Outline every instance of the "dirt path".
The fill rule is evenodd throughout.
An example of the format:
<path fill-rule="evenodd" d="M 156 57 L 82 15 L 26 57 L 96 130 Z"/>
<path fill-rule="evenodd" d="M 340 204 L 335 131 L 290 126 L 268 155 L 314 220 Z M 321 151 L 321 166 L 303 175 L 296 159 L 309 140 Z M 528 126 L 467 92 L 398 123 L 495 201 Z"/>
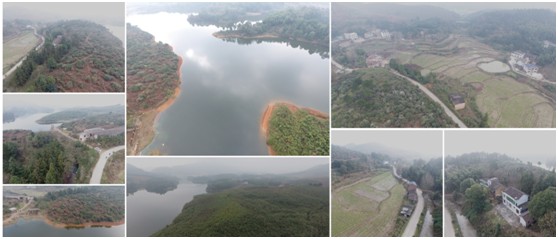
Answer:
<path fill-rule="evenodd" d="M 104 168 L 107 162 L 109 157 L 113 155 L 115 152 L 126 149 L 124 145 L 120 145 L 122 146 L 117 146 L 109 149 L 101 153 L 99 158 L 96 164 L 94 169 L 90 180 L 90 184 L 100 184 Z"/>
<path fill-rule="evenodd" d="M 413 84 L 419 87 L 420 91 L 421 90 L 434 101 L 440 105 L 444 110 L 445 113 L 461 128 L 467 128 L 467 127 L 450 109 L 434 94 L 420 83 L 410 78 L 399 73 L 394 70 L 390 69 L 390 71 L 394 74 L 403 78 L 407 80 Z"/>
<path fill-rule="evenodd" d="M 6 225 L 11 223 L 15 223 L 15 221 L 19 216 L 20 213 L 25 212 L 25 211 L 31 204 L 34 200 L 29 200 L 27 204 L 22 207 L 22 208 L 17 210 L 16 212 L 11 215 L 10 216 L 10 217 L 3 220 L 3 224 Z"/>

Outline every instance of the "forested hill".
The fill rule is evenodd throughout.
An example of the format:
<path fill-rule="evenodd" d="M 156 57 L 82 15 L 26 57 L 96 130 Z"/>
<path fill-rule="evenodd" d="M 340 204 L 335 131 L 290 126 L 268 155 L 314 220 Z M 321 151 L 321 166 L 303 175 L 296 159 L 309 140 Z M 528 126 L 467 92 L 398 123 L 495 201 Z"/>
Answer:
<path fill-rule="evenodd" d="M 234 28 L 227 29 L 218 33 L 224 37 L 231 36 L 236 36 L 239 38 L 250 38 L 266 36 L 272 36 L 286 39 L 312 43 L 325 46 L 329 45 L 329 13 L 327 9 L 323 9 L 312 7 L 300 7 L 296 8 L 289 8 L 282 11 L 275 12 L 263 19 L 261 23 L 249 24 L 241 24 Z"/>
<path fill-rule="evenodd" d="M 124 193 L 123 187 L 75 187 L 53 192 L 48 192 L 44 197 L 39 199 L 37 203 L 39 208 L 46 211 L 46 215 L 48 219 L 56 223 L 60 223 L 70 225 L 77 225 L 87 223 L 111 223 L 123 221 L 125 216 Z"/>
<path fill-rule="evenodd" d="M 39 30 L 39 34 L 44 35 L 45 41 L 41 49 L 31 52 L 29 56 L 17 70 L 10 76 L 9 81 L 5 86 L 5 90 L 12 91 L 29 91 L 52 92 L 58 91 L 69 92 L 124 92 L 124 50 L 122 42 L 105 27 L 96 23 L 80 20 L 71 20 L 54 23 L 45 28 Z"/>
<path fill-rule="evenodd" d="M 472 35 L 480 38 L 485 42 L 496 48 L 508 51 L 513 51 L 520 50 L 531 54 L 537 56 L 536 63 L 541 66 L 550 65 L 556 63 L 555 51 L 555 47 L 547 48 L 543 46 L 544 40 L 556 44 L 556 14 L 554 11 L 538 9 L 522 9 L 520 10 L 504 10 L 484 12 L 478 14 L 474 14 L 468 17 L 469 24 L 468 25 L 469 31 Z"/>
<path fill-rule="evenodd" d="M 179 179 L 175 177 L 145 171 L 130 164 L 127 164 L 127 195 L 133 194 L 140 190 L 145 190 L 148 192 L 163 194 L 169 191 L 175 190 L 179 182 Z"/>
<path fill-rule="evenodd" d="M 289 236 L 308 237 L 329 235 L 329 188 L 307 185 L 288 185 L 273 187 L 256 187 L 238 188 L 210 194 L 198 195 L 192 201 L 185 205 L 181 213 L 174 219 L 172 223 L 152 236 L 204 236 L 208 237 L 217 236 L 265 236 L 279 236 L 284 237 Z"/>

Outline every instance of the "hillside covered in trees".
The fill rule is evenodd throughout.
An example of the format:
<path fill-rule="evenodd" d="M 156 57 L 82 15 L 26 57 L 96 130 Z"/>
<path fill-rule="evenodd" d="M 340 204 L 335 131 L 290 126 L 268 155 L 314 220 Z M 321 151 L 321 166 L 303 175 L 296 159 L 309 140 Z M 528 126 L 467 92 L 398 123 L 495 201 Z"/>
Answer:
<path fill-rule="evenodd" d="M 461 208 L 464 214 L 475 228 L 479 236 L 556 236 L 555 223 L 556 217 L 555 213 L 556 177 L 555 171 L 549 171 L 536 166 L 531 163 L 524 163 L 517 159 L 505 155 L 493 153 L 471 153 L 446 158 L 445 186 L 446 200 L 449 199 Z M 514 187 L 529 195 L 528 209 L 535 223 L 528 229 L 513 227 L 502 221 L 495 208 L 503 200 L 496 193 L 492 193 L 485 187 L 481 186 L 480 180 L 494 177 L 498 179 L 503 188 Z"/>
<path fill-rule="evenodd" d="M 18 184 L 31 184 L 88 183 L 94 167 L 98 159 L 99 155 L 95 150 L 80 142 L 71 140 L 55 132 L 41 132 L 35 133 L 31 131 L 23 130 L 8 130 L 3 132 L 3 178 L 5 183 Z"/>
<path fill-rule="evenodd" d="M 329 152 L 329 117 L 325 114 L 311 109 L 299 108 L 293 105 L 285 103 L 274 103 L 269 106 L 264 114 L 262 121 L 262 127 L 267 138 L 267 143 L 270 148 L 270 154 L 283 155 L 327 155 Z"/>
<path fill-rule="evenodd" d="M 37 200 L 37 207 L 44 211 L 43 215 L 47 217 L 51 222 L 67 225 L 79 226 L 85 224 L 89 224 L 93 225 L 107 223 L 122 224 L 125 218 L 125 208 L 124 187 L 72 187 L 63 190 L 50 192 Z"/>
<path fill-rule="evenodd" d="M 170 101 L 177 96 L 179 86 L 181 81 L 179 72 L 181 65 L 181 60 L 174 52 L 170 45 L 159 42 L 155 42 L 153 35 L 146 32 L 135 26 L 128 24 L 127 29 L 127 123 L 128 129 L 133 129 L 128 135 L 128 149 L 129 154 L 136 154 L 136 149 L 141 150 L 150 143 L 154 133 L 152 127 L 157 114 L 156 109 L 166 102 Z"/>
<path fill-rule="evenodd" d="M 292 181 L 287 184 L 269 185 L 269 179 L 263 178 L 261 182 L 255 178 L 237 184 L 233 187 L 220 187 L 212 184 L 223 185 L 223 179 L 208 181 L 208 193 L 210 188 L 221 188 L 210 193 L 196 196 L 193 200 L 185 205 L 182 211 L 173 221 L 170 225 L 157 232 L 152 236 L 284 236 L 329 236 L 329 187 L 306 181 Z"/>
<path fill-rule="evenodd" d="M 355 71 L 349 74 L 340 76 L 338 80 L 332 82 L 332 127 L 413 127 L 456 127 L 450 118 L 444 113 L 442 108 L 428 97 L 419 89 L 406 80 L 394 75 L 384 68 L 371 68 Z"/>
<path fill-rule="evenodd" d="M 38 51 L 32 50 L 19 68 L 4 82 L 4 91 L 65 92 L 124 92 L 124 50 L 123 43 L 104 26 L 83 20 L 59 21 L 39 30 L 45 41 Z"/>
<path fill-rule="evenodd" d="M 163 194 L 169 191 L 176 189 L 179 183 L 179 179 L 175 177 L 155 173 L 147 172 L 128 163 L 127 168 L 126 178 L 127 188 L 127 195 L 133 194 L 138 191 L 143 190 L 156 193 Z"/>

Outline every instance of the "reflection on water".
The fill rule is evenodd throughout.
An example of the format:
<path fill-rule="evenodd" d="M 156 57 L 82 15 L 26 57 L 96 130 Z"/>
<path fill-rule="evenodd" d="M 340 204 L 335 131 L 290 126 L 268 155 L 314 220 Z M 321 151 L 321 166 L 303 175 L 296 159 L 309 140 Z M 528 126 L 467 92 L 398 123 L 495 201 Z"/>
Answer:
<path fill-rule="evenodd" d="M 59 228 L 51 226 L 40 219 L 20 219 L 14 224 L 3 227 L 3 236 L 14 237 L 74 237 L 124 237 L 124 225 L 121 225 L 109 227 L 97 227 L 75 228 Z"/>
<path fill-rule="evenodd" d="M 127 16 L 127 21 L 154 35 L 157 41 L 162 41 L 171 45 L 176 53 L 183 58 L 181 93 L 172 106 L 162 113 L 156 123 L 157 133 L 152 143 L 141 153 L 146 154 L 158 148 L 171 155 L 267 155 L 265 140 L 260 131 L 261 116 L 267 104 L 275 100 L 288 101 L 298 105 L 317 109 L 329 113 L 329 61 L 318 54 L 311 54 L 309 50 L 294 46 L 302 46 L 302 43 L 292 43 L 260 41 L 256 44 L 240 44 L 224 41 L 211 35 L 220 29 L 214 26 L 193 26 L 188 23 L 186 14 L 168 13 L 136 15 Z"/>
<path fill-rule="evenodd" d="M 195 195 L 204 194 L 206 189 L 207 185 L 203 184 L 195 184 L 187 182 L 179 184 L 176 190 L 171 191 L 164 194 L 151 193 L 144 191 L 139 191 L 127 196 L 127 236 L 149 236 L 171 223 L 174 218 L 180 213 L 184 205 L 192 200 Z"/>

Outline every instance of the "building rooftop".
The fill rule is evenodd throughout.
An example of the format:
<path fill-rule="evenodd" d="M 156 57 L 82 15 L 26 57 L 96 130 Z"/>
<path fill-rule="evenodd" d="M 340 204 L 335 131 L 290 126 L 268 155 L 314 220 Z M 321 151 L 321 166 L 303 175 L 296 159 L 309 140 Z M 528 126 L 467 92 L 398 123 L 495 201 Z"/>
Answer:
<path fill-rule="evenodd" d="M 464 97 L 462 95 L 456 94 L 450 94 L 449 97 L 450 95 L 450 100 L 451 100 L 453 104 L 460 104 L 465 103 Z"/>
<path fill-rule="evenodd" d="M 512 197 L 516 200 L 517 200 L 523 196 L 523 195 L 527 195 L 525 193 L 514 187 L 508 187 L 504 192 Z"/>

